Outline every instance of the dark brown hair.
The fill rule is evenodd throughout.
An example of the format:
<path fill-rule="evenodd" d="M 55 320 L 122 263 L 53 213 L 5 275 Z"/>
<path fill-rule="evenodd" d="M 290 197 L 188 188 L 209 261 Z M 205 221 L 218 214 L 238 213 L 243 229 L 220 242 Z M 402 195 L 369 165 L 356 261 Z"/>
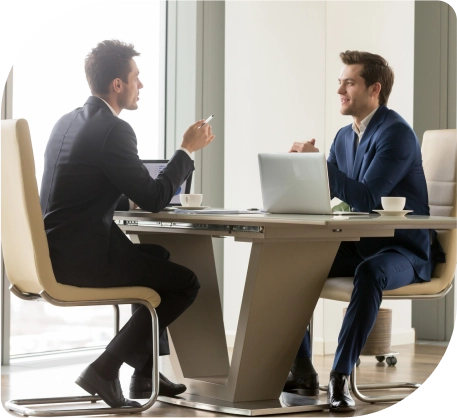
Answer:
<path fill-rule="evenodd" d="M 107 94 L 109 91 L 109 85 L 114 79 L 119 78 L 127 84 L 127 77 L 131 70 L 130 61 L 133 57 L 141 55 L 134 49 L 133 44 L 129 44 L 116 40 L 106 40 L 97 44 L 86 57 L 85 62 L 85 68 L 86 78 L 93 94 Z"/>
<path fill-rule="evenodd" d="M 360 64 L 364 65 L 359 75 L 365 80 L 367 88 L 377 82 L 381 83 L 381 89 L 379 97 L 379 105 L 387 105 L 388 99 L 390 95 L 394 81 L 394 74 L 393 70 L 385 59 L 379 55 L 361 51 L 346 51 L 340 53 L 340 57 L 343 63 L 347 65 Z"/>

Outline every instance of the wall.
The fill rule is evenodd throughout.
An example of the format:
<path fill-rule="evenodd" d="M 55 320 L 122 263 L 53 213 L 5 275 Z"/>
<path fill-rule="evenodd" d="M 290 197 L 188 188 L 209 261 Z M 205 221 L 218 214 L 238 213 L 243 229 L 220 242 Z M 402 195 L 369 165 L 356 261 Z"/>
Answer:
<path fill-rule="evenodd" d="M 189 1 L 169 1 L 167 8 L 167 67 L 166 138 L 166 157 L 170 159 L 176 148 L 180 146 L 183 133 L 191 123 L 199 119 L 205 119 L 211 114 L 215 114 L 215 118 L 211 121 L 212 131 L 216 138 L 210 146 L 198 151 L 193 154 L 195 165 L 191 193 L 203 193 L 203 204 L 213 207 L 224 207 L 224 178 L 223 174 L 224 160 L 224 63 L 225 3 L 220 1 Z M 223 239 L 213 239 L 214 253 L 221 298 L 223 294 Z"/>
<path fill-rule="evenodd" d="M 328 152 L 335 134 L 339 128 L 352 122 L 352 118 L 339 114 L 339 100 L 337 100 L 337 79 L 342 66 L 339 53 L 345 50 L 364 50 L 379 54 L 385 58 L 393 68 L 395 73 L 395 81 L 388 105 L 404 117 L 408 123 L 413 124 L 414 45 L 414 2 L 391 2 L 327 2 L 326 15 L 326 91 L 325 148 Z M 322 329 L 316 329 L 315 342 L 315 353 L 333 353 L 337 343 L 337 335 L 342 322 L 342 310 L 347 304 L 328 300 L 321 300 L 315 315 L 317 320 L 322 315 Z M 395 345 L 414 342 L 414 331 L 411 327 L 411 301 L 385 301 L 381 307 L 393 309 L 392 340 Z"/>
<path fill-rule="evenodd" d="M 6 119 L 11 118 L 12 112 L 12 99 L 11 101 L 12 93 L 12 86 L 13 74 L 12 70 L 11 70 L 6 80 L 2 96 L 1 109 L 1 119 Z"/>
<path fill-rule="evenodd" d="M 426 130 L 441 129 L 456 129 L 456 121 L 456 15 L 454 10 L 447 4 L 443 2 L 421 1 L 416 4 L 415 11 L 415 56 L 414 107 L 414 128 L 420 140 Z M 455 314 L 456 288 L 443 298 L 433 301 L 412 301 L 412 323 L 418 339 L 441 340 L 450 340 L 454 328 Z"/>
<path fill-rule="evenodd" d="M 386 57 L 395 70 L 396 80 L 389 105 L 401 114 L 412 124 L 414 20 L 414 2 L 232 2 L 226 3 L 225 110 L 225 208 L 262 207 L 257 158 L 258 152 L 287 152 L 293 142 L 316 138 L 318 147 L 327 152 L 335 134 L 339 128 L 352 122 L 351 118 L 339 115 L 339 102 L 336 94 L 339 72 L 342 66 L 338 53 L 347 49 L 359 49 L 378 53 Z M 230 345 L 237 324 L 250 248 L 250 244 L 225 241 L 224 291 L 224 319 Z M 315 313 L 315 352 L 331 353 L 335 350 L 337 336 L 341 323 L 343 303 L 320 300 Z M 410 302 L 389 302 L 388 307 L 394 307 L 393 343 L 410 343 L 415 339 L 411 324 Z"/>
<path fill-rule="evenodd" d="M 321 88 L 325 85 L 325 2 L 237 2 L 227 1 L 226 5 L 225 108 L 225 208 L 262 207 L 257 158 L 258 152 L 287 152 L 294 140 L 311 137 L 323 138 L 325 130 L 325 96 Z M 224 316 L 227 334 L 233 338 L 237 323 L 250 249 L 250 244 L 225 240 L 224 286 Z"/>
<path fill-rule="evenodd" d="M 1 253 L 0 258 L 0 308 L 0 330 L 1 336 L 0 340 L 1 362 L 1 366 L 9 364 L 10 354 L 9 335 L 10 337 L 10 300 L 9 281 L 6 276 L 6 273 L 3 261 L 3 253 Z M 13 73 L 11 69 L 9 73 L 2 96 L 1 109 L 1 120 L 6 119 L 12 119 L 12 85 Z"/>

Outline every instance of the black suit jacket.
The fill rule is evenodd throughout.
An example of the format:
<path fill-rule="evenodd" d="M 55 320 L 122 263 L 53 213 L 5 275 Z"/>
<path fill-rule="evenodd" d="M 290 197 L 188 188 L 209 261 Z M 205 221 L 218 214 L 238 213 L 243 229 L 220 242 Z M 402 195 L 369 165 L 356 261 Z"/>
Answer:
<path fill-rule="evenodd" d="M 145 210 L 157 213 L 168 204 L 176 191 L 194 168 L 192 159 L 183 151 L 176 152 L 163 172 L 154 181 L 138 157 L 136 136 L 130 125 L 114 115 L 101 99 L 91 95 L 84 106 L 62 117 L 53 128 L 45 153 L 45 163 L 40 198 L 52 264 L 57 281 L 78 286 L 111 287 L 125 281 L 125 276 L 138 277 L 144 274 L 144 263 L 137 263 L 139 249 L 127 238 L 113 221 L 113 214 L 123 194 Z"/>

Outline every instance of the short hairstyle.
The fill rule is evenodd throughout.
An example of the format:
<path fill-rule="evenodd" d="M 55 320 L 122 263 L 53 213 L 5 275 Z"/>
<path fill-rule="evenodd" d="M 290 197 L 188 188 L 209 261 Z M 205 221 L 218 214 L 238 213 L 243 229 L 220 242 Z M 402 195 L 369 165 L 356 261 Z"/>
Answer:
<path fill-rule="evenodd" d="M 387 105 L 388 99 L 390 95 L 394 81 L 394 74 L 393 70 L 385 59 L 379 55 L 361 51 L 346 51 L 340 53 L 340 57 L 343 63 L 347 65 L 360 64 L 364 65 L 359 75 L 365 80 L 367 88 L 377 82 L 381 83 L 381 89 L 379 97 L 379 105 Z"/>
<path fill-rule="evenodd" d="M 128 76 L 131 70 L 130 61 L 133 57 L 141 55 L 134 48 L 133 44 L 129 44 L 116 40 L 106 40 L 97 44 L 86 57 L 85 62 L 85 68 L 86 78 L 93 94 L 107 94 L 109 91 L 109 85 L 114 79 L 119 78 L 127 84 Z"/>

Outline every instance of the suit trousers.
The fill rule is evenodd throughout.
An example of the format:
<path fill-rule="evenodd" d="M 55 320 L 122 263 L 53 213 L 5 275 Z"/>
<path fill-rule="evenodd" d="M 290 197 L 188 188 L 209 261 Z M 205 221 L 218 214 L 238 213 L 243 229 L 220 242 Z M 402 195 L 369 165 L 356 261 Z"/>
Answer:
<path fill-rule="evenodd" d="M 351 298 L 339 335 L 333 366 L 333 370 L 346 375 L 350 374 L 375 323 L 382 300 L 382 290 L 393 290 L 414 283 L 424 281 L 417 276 L 409 260 L 401 254 L 393 250 L 378 253 L 365 259 L 361 256 L 354 242 L 342 242 L 336 256 L 328 277 L 354 277 L 354 287 Z M 310 356 L 309 337 L 305 335 L 299 350 L 297 357 Z"/>
<path fill-rule="evenodd" d="M 146 244 L 138 244 L 144 262 L 150 264 L 150 270 L 143 277 L 126 279 L 126 284 L 119 283 L 118 285 L 151 287 L 161 296 L 161 303 L 156 309 L 159 322 L 159 332 L 160 338 L 159 347 L 160 355 L 169 354 L 168 342 L 166 328 L 188 308 L 196 298 L 200 286 L 196 275 L 190 270 L 185 267 L 168 261 L 170 255 L 166 249 L 158 245 Z M 141 304 L 134 304 L 132 308 L 132 315 L 130 319 L 108 345 L 105 350 L 137 370 L 142 370 L 151 358 L 152 349 L 151 326 L 151 316 L 149 310 Z"/>

